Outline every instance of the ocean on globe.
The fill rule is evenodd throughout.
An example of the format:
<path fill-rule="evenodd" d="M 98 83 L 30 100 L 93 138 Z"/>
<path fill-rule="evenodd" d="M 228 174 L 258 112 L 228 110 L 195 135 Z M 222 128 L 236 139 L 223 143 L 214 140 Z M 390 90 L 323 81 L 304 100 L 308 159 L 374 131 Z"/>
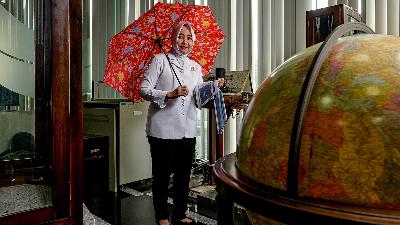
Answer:
<path fill-rule="evenodd" d="M 374 34 L 361 34 L 340 38 L 331 49 L 318 74 L 305 115 L 300 140 L 297 181 L 298 185 L 298 199 L 314 199 L 354 206 L 387 210 L 400 209 L 400 37 Z M 306 76 L 321 43 L 304 50 L 288 60 L 273 72 L 261 85 L 250 103 L 244 118 L 236 155 L 238 168 L 246 176 L 262 184 L 284 192 L 288 190 L 288 162 L 292 131 L 298 100 Z M 266 218 L 262 219 L 253 213 L 249 213 L 253 224 L 275 224 Z"/>

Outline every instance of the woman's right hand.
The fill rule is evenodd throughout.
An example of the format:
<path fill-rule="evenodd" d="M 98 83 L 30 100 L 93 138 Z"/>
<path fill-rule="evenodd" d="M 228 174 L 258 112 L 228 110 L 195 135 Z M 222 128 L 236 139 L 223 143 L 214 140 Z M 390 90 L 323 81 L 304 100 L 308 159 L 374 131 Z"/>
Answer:
<path fill-rule="evenodd" d="M 189 92 L 189 89 L 185 85 L 183 86 L 179 86 L 173 91 L 167 93 L 166 97 L 167 99 L 171 99 L 176 98 L 180 96 L 187 96 Z"/>

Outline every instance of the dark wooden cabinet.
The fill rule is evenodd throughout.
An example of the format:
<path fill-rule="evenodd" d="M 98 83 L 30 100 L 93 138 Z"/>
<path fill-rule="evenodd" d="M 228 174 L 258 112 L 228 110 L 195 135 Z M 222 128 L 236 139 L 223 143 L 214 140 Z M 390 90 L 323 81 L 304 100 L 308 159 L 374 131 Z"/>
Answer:
<path fill-rule="evenodd" d="M 107 192 L 109 183 L 109 170 L 108 166 L 109 154 L 109 136 L 91 135 L 85 135 L 83 144 L 84 154 L 84 192 L 84 196 L 87 197 Z"/>
<path fill-rule="evenodd" d="M 324 41 L 327 36 L 337 27 L 342 24 L 350 22 L 363 22 L 360 14 L 355 10 L 348 6 L 344 4 L 340 4 L 332 6 L 315 10 L 311 10 L 306 12 L 306 47 L 309 47 L 320 42 Z"/>

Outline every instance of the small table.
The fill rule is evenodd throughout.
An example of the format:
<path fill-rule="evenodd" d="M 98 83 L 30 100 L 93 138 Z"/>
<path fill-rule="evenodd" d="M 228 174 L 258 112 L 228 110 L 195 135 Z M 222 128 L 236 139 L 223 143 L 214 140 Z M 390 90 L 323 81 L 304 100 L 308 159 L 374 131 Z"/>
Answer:
<path fill-rule="evenodd" d="M 216 161 L 220 158 L 224 156 L 224 134 L 218 134 L 216 124 L 216 118 L 214 106 L 214 102 L 210 100 L 204 107 L 208 109 L 209 113 L 208 128 L 209 126 L 209 146 L 208 155 L 209 165 L 206 165 L 210 168 L 204 173 L 203 183 L 213 185 L 212 173 L 211 171 Z M 242 95 L 224 95 L 224 101 L 228 120 L 231 115 L 232 115 L 234 110 L 245 110 L 249 104 L 245 103 L 239 103 Z"/>

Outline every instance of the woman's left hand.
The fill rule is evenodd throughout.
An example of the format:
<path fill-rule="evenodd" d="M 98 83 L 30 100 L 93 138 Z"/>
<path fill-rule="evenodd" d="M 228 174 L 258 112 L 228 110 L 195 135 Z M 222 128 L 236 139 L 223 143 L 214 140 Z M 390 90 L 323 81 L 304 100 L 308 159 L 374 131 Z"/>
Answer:
<path fill-rule="evenodd" d="M 217 79 L 218 85 L 218 87 L 222 87 L 225 83 L 225 82 L 224 78 L 219 78 Z"/>

